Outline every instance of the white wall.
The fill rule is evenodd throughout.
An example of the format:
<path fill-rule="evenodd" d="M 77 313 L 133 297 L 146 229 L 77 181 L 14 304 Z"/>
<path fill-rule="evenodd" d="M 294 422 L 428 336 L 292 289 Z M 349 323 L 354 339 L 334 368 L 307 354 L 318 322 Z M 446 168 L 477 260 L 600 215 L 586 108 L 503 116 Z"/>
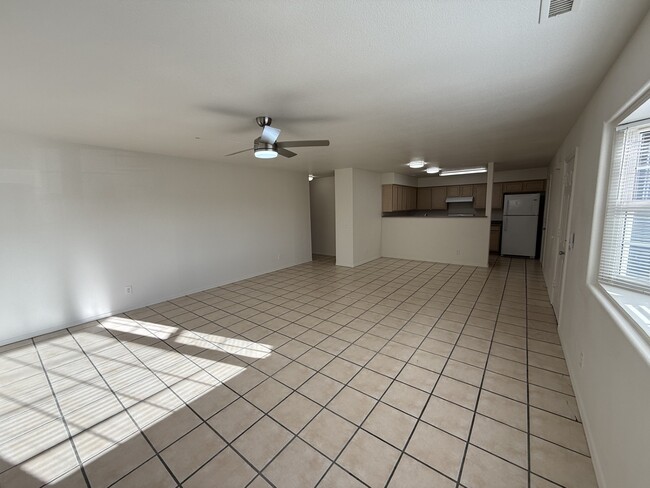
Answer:
<path fill-rule="evenodd" d="M 335 180 L 333 176 L 316 178 L 309 184 L 310 192 L 310 205 L 311 227 L 312 253 L 330 256 L 335 256 L 336 252 L 335 221 Z"/>
<path fill-rule="evenodd" d="M 381 257 L 381 177 L 379 173 L 354 168 L 335 169 L 336 249 L 337 265 L 353 267 Z"/>
<path fill-rule="evenodd" d="M 354 267 L 354 246 L 353 223 L 353 172 L 352 168 L 335 170 L 335 227 L 336 255 L 336 264 L 341 266 Z"/>
<path fill-rule="evenodd" d="M 642 337 L 611 307 L 601 300 L 593 284 L 601 233 L 600 226 L 606 175 L 598 166 L 610 158 L 608 147 L 603 142 L 603 127 L 648 84 L 650 77 L 648 50 L 650 43 L 650 16 L 646 16 L 638 30 L 624 50 L 583 112 L 558 152 L 552 166 L 557 166 L 578 147 L 575 183 L 573 193 L 572 230 L 575 234 L 575 248 L 567 254 L 567 269 L 559 331 L 585 427 L 598 478 L 601 488 L 646 487 L 650 476 L 648 457 L 650 450 L 650 417 L 648 413 L 650 402 L 650 348 L 646 339 Z M 551 244 L 551 231 L 556 228 L 560 213 L 561 179 L 554 175 L 551 189 L 544 273 L 550 290 L 557 251 Z M 584 364 L 580 366 L 580 354 L 584 354 Z"/>
<path fill-rule="evenodd" d="M 410 176 L 392 172 L 393 173 L 385 173 L 381 174 L 381 185 L 391 184 L 395 184 L 400 185 L 418 187 L 418 177 Z"/>
<path fill-rule="evenodd" d="M 354 208 L 354 266 L 359 265 L 381 257 L 381 244 L 382 222 L 381 212 L 382 204 L 381 175 L 375 172 L 357 169 L 353 169 L 354 198 L 353 202 Z"/>
<path fill-rule="evenodd" d="M 297 172 L 257 169 L 55 142 L 5 133 L 0 135 L 0 296 L 0 343 L 83 322 L 109 313 L 127 310 L 310 260 L 309 201 L 307 176 Z M 124 286 L 133 285 L 134 295 L 125 295 Z"/>
<path fill-rule="evenodd" d="M 387 257 L 409 259 L 484 267 L 488 265 L 489 249 L 489 232 L 490 222 L 488 218 L 451 218 L 399 217 L 384 217 L 382 222 L 381 255 Z"/>

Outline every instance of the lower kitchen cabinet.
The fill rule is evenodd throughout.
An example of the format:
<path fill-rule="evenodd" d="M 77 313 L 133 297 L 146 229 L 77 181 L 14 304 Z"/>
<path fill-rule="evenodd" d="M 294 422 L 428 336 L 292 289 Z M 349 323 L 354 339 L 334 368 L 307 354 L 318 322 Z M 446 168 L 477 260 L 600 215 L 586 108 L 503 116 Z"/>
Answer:
<path fill-rule="evenodd" d="M 497 253 L 500 251 L 501 229 L 501 224 L 492 223 L 490 228 L 489 249 L 490 252 Z"/>

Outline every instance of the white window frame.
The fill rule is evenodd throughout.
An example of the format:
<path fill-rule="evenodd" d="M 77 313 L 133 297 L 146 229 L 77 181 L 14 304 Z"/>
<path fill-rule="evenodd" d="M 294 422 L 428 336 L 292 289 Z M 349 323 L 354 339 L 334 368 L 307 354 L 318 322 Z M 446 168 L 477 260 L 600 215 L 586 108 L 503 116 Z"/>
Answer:
<path fill-rule="evenodd" d="M 650 82 L 643 92 L 621 109 L 614 117 L 604 124 L 603 137 L 600 159 L 594 217 L 591 239 L 592 244 L 589 262 L 588 285 L 598 300 L 621 328 L 627 337 L 635 344 L 650 354 L 650 295 L 612 285 L 600 283 L 599 277 L 602 249 L 602 243 L 610 184 L 610 177 L 613 160 L 613 152 L 616 142 L 616 131 L 623 121 L 643 104 L 650 101 Z"/>

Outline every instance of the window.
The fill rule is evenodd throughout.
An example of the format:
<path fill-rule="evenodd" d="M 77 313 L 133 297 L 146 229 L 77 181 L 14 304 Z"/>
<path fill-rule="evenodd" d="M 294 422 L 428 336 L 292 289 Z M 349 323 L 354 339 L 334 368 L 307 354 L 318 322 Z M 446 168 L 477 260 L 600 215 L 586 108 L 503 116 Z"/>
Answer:
<path fill-rule="evenodd" d="M 609 182 L 599 277 L 601 283 L 643 293 L 650 294 L 650 121 L 622 126 L 617 129 L 613 152 L 613 157 Z"/>

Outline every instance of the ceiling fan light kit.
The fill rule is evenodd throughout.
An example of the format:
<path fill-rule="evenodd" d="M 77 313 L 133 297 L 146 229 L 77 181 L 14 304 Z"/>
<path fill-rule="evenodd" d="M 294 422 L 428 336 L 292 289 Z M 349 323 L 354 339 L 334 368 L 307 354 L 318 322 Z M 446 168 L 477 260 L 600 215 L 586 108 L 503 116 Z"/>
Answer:
<path fill-rule="evenodd" d="M 422 160 L 415 160 L 410 162 L 409 161 L 408 166 L 412 169 L 420 169 L 424 167 L 425 166 L 425 162 Z"/>
<path fill-rule="evenodd" d="M 255 139 L 253 148 L 246 149 L 225 155 L 230 156 L 253 150 L 255 158 L 266 159 L 270 159 L 275 158 L 279 155 L 289 158 L 296 156 L 297 154 L 287 149 L 290 147 L 304 147 L 329 146 L 329 140 L 282 141 L 278 142 L 277 140 L 282 130 L 270 126 L 272 122 L 271 117 L 265 116 L 260 116 L 255 119 L 257 124 L 262 128 L 262 132 L 261 136 Z"/>

